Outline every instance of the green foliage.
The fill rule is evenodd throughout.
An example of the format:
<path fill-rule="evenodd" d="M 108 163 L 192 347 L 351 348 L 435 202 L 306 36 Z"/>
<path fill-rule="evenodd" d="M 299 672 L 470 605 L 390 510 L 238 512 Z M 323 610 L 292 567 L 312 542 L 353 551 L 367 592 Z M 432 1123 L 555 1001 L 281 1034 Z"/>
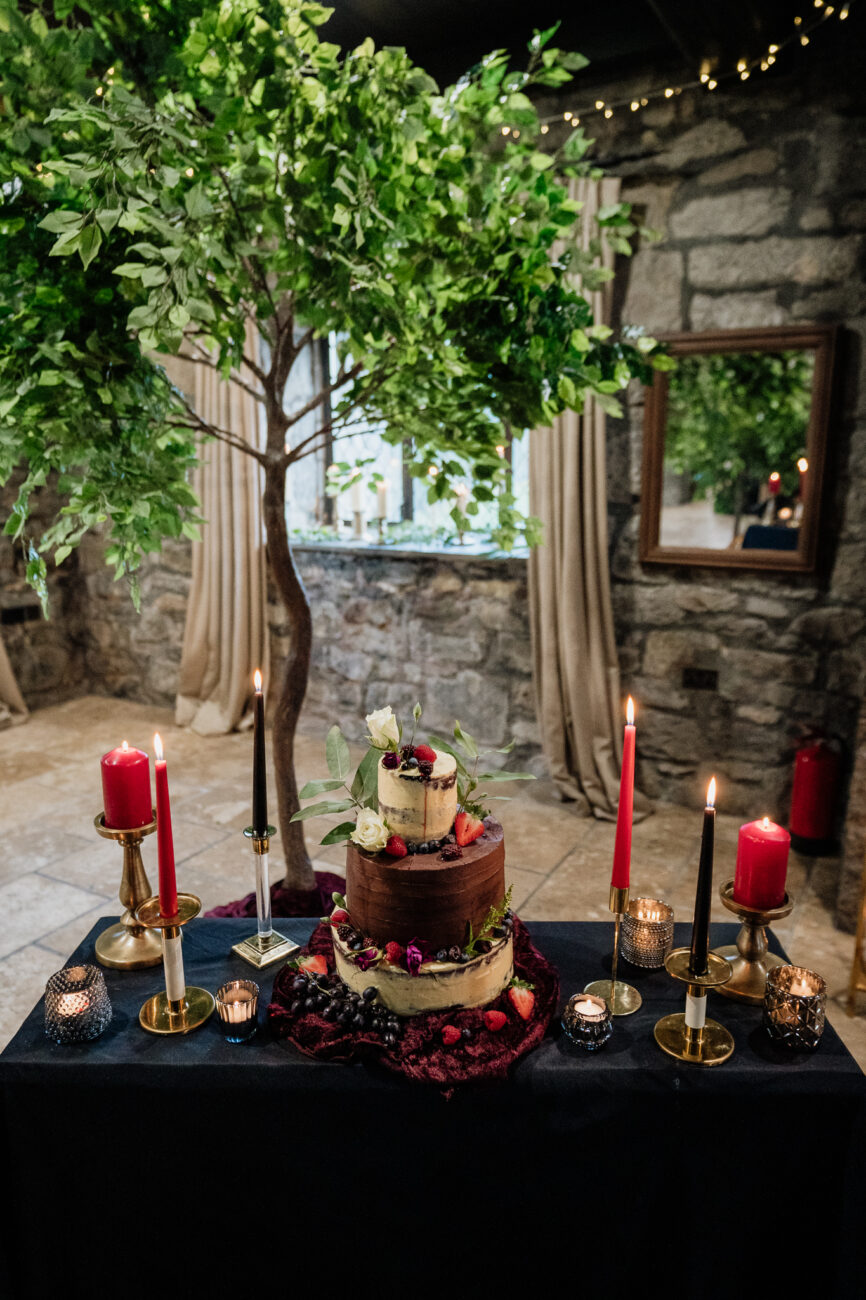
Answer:
<path fill-rule="evenodd" d="M 457 720 L 454 727 L 454 743 L 437 736 L 430 735 L 430 744 L 436 749 L 449 753 L 455 760 L 457 767 L 458 806 L 474 816 L 483 817 L 489 810 L 488 805 L 493 799 L 504 800 L 509 796 L 490 795 L 480 790 L 482 783 L 496 783 L 517 780 L 535 780 L 534 776 L 528 773 L 500 770 L 478 773 L 478 767 L 481 759 L 493 753 L 508 754 L 514 749 L 515 741 L 511 741 L 502 748 L 480 751 L 474 738 L 465 731 Z"/>
<path fill-rule="evenodd" d="M 282 456 L 285 430 L 297 413 L 284 407 L 287 374 L 303 346 L 328 333 L 338 334 L 341 370 L 331 401 L 334 419 L 284 458 L 285 467 L 347 433 L 358 416 L 381 422 L 393 443 L 412 441 L 414 473 L 441 470 L 428 492 L 445 497 L 471 468 L 475 500 L 492 500 L 504 471 L 495 449 L 505 420 L 517 430 L 545 424 L 593 391 L 609 410 L 632 374 L 647 379 L 656 349 L 652 340 L 612 340 L 594 321 L 573 276 L 590 288 L 606 276 L 571 240 L 579 214 L 562 181 L 589 172 L 587 137 L 577 128 L 554 155 L 544 152 L 532 94 L 561 87 L 585 60 L 548 47 L 552 31 L 532 37 L 528 70 L 512 71 L 502 50 L 489 55 L 453 87 L 440 88 L 398 48 L 375 49 L 370 39 L 344 54 L 317 34 L 329 10 L 304 0 L 124 0 L 44 0 L 31 6 L 0 0 L 0 301 L 0 479 L 22 461 L 27 471 L 9 530 L 24 538 L 31 492 L 54 473 L 69 504 L 40 547 L 60 561 L 94 523 L 105 523 L 116 572 L 128 574 L 163 537 L 195 533 L 196 503 L 186 483 L 199 436 L 211 433 L 172 389 L 153 354 L 177 352 L 186 337 L 213 354 L 224 376 L 241 363 L 246 322 L 254 317 L 271 350 L 266 376 L 270 452 Z M 635 228 L 625 204 L 601 212 L 597 232 L 624 253 Z M 498 544 L 511 545 L 523 525 L 511 501 L 505 501 Z M 520 127 L 520 140 L 500 134 L 503 124 Z"/>
<path fill-rule="evenodd" d="M 696 497 L 713 496 L 720 511 L 731 514 L 741 509 L 743 494 L 765 482 L 772 471 L 780 473 L 783 492 L 794 493 L 800 484 L 796 461 L 805 451 L 811 399 L 813 356 L 806 351 L 711 354 L 680 358 L 669 382 L 665 459 L 677 472 L 692 475 Z"/>
<path fill-rule="evenodd" d="M 506 894 L 500 904 L 491 906 L 476 936 L 473 932 L 471 921 L 469 925 L 469 938 L 464 950 L 472 957 L 477 955 L 477 946 L 480 941 L 491 939 L 493 930 L 501 925 L 506 913 L 510 908 L 513 891 L 513 885 L 509 885 Z"/>

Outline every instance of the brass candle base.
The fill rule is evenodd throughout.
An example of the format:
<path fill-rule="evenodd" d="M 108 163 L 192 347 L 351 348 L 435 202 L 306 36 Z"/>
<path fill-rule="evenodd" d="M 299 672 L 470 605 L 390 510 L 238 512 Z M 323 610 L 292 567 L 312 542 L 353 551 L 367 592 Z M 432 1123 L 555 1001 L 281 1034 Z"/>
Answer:
<path fill-rule="evenodd" d="M 273 931 L 270 936 L 262 937 L 255 935 L 243 940 L 232 946 L 232 952 L 257 969 L 263 969 L 279 961 L 287 959 L 293 952 L 299 949 L 301 945 Z"/>
<path fill-rule="evenodd" d="M 702 1029 L 696 1030 L 687 1027 L 684 1013 L 677 1013 L 665 1017 L 658 1021 L 654 1028 L 654 1034 L 656 1041 L 663 1051 L 674 1058 L 687 1063 L 709 1066 L 724 1063 L 734 1052 L 734 1041 L 732 1035 L 719 1023 L 709 1018 Z"/>
<path fill-rule="evenodd" d="M 617 979 L 620 934 L 623 916 L 628 906 L 629 887 L 617 887 L 612 885 L 610 889 L 609 902 L 609 910 L 615 914 L 615 929 L 611 979 L 594 981 L 585 986 L 583 992 L 603 998 L 608 1004 L 612 1016 L 621 1016 L 633 1014 L 642 1006 L 642 996 L 634 987 Z"/>
<path fill-rule="evenodd" d="M 722 1063 L 734 1053 L 734 1038 L 725 1027 L 712 1019 L 705 1019 L 699 1027 L 687 1023 L 687 1016 L 681 1012 L 661 1018 L 654 1027 L 654 1036 L 659 1047 L 667 1054 L 681 1061 L 692 1064 L 710 1066 Z M 690 972 L 691 950 L 685 947 L 671 951 L 665 962 L 666 969 L 673 978 L 687 985 L 687 997 L 693 1004 L 706 998 L 707 990 L 722 986 L 731 976 L 731 964 L 711 951 L 708 955 L 708 967 L 706 975 L 696 976 Z"/>
<path fill-rule="evenodd" d="M 193 986 L 185 986 L 183 999 L 171 1000 L 165 990 L 151 997 L 141 1008 L 139 1018 L 141 1026 L 149 1032 L 161 1035 L 186 1034 L 205 1023 L 214 1010 L 215 1000 L 207 990 Z M 179 939 L 184 925 L 197 916 L 201 909 L 201 901 L 197 896 L 179 893 L 177 897 L 178 912 L 172 917 L 163 917 L 158 896 L 150 896 L 139 907 L 136 914 L 139 922 L 158 935 L 162 934 L 167 939 Z"/>
<path fill-rule="evenodd" d="M 637 1011 L 642 1004 L 642 998 L 637 989 L 630 985 L 618 980 L 614 987 L 613 980 L 598 980 L 587 984 L 582 992 L 603 998 L 607 1002 L 613 1016 L 622 1016 L 631 1014 Z"/>
<path fill-rule="evenodd" d="M 142 861 L 140 846 L 144 837 L 156 829 L 155 813 L 151 822 L 141 827 L 121 829 L 106 827 L 103 811 L 94 820 L 95 829 L 101 837 L 114 840 L 123 846 L 123 865 L 119 899 L 125 909 L 119 921 L 102 932 L 95 943 L 95 959 L 103 966 L 119 969 L 139 969 L 157 965 L 162 961 L 162 946 L 159 934 L 149 930 L 136 919 L 137 908 L 152 892 Z"/>
<path fill-rule="evenodd" d="M 787 892 L 783 903 L 775 908 L 752 908 L 733 900 L 733 878 L 720 886 L 719 895 L 725 907 L 740 918 L 743 923 L 735 944 L 718 948 L 715 952 L 730 963 L 733 973 L 730 980 L 717 990 L 725 997 L 755 1005 L 762 1005 L 768 971 L 784 963 L 784 959 L 769 952 L 765 927 L 789 915 L 794 906 L 794 899 Z"/>
<path fill-rule="evenodd" d="M 149 1032 L 160 1035 L 182 1034 L 191 1032 L 206 1022 L 214 1010 L 215 1001 L 212 995 L 202 988 L 186 986 L 184 1000 L 177 1002 L 170 1002 L 165 991 L 155 995 L 142 1006 L 139 1015 L 140 1025 Z"/>

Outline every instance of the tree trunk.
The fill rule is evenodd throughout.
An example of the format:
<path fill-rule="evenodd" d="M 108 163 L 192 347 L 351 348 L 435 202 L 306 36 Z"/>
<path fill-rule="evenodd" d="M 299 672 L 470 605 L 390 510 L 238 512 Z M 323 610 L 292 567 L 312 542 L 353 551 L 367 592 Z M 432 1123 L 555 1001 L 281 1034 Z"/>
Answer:
<path fill-rule="evenodd" d="M 288 538 L 285 511 L 285 488 L 286 470 L 282 463 L 272 462 L 265 467 L 264 510 L 269 567 L 287 616 L 290 633 L 290 649 L 282 666 L 273 718 L 273 736 L 272 741 L 280 827 L 286 866 L 284 888 L 312 891 L 315 887 L 315 874 L 304 843 L 303 822 L 291 823 L 291 817 L 300 808 L 294 762 L 294 744 L 297 725 L 307 686 L 312 646 L 312 618 L 307 595 L 295 565 Z"/>

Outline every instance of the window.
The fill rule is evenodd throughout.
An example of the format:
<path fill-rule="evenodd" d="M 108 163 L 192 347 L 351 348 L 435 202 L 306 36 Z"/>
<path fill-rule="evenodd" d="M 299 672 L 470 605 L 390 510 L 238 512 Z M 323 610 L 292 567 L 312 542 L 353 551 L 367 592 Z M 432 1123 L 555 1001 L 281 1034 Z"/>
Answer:
<path fill-rule="evenodd" d="M 379 540 L 378 518 L 384 518 L 383 535 L 403 544 L 458 540 L 458 531 L 450 513 L 456 503 L 455 499 L 428 502 L 428 483 L 410 474 L 402 446 L 385 442 L 380 426 L 359 422 L 350 436 L 342 436 L 318 456 L 303 459 L 291 468 L 287 483 L 287 509 L 289 529 L 297 534 L 315 536 L 323 529 L 336 530 L 337 536 L 347 540 L 374 542 Z M 326 365 L 328 374 L 334 374 L 338 365 L 333 337 L 327 346 L 309 349 L 310 367 L 292 374 L 287 400 L 300 405 L 321 388 Z M 510 488 L 517 499 L 516 508 L 526 516 L 529 512 L 529 437 L 512 437 L 510 430 L 503 430 L 502 455 L 509 463 Z M 496 502 L 484 502 L 476 515 L 467 515 L 466 533 L 484 544 L 498 519 Z M 306 417 L 291 429 L 291 445 L 297 445 L 321 424 L 321 409 Z M 462 499 L 468 504 L 471 499 L 471 475 L 467 472 Z M 357 536 L 356 513 L 361 514 L 361 537 Z"/>

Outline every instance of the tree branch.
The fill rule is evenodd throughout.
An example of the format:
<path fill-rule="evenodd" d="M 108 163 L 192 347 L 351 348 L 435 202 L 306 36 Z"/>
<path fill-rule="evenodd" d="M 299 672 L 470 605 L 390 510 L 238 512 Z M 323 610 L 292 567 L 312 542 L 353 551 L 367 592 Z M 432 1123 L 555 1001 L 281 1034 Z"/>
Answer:
<path fill-rule="evenodd" d="M 234 383 L 239 386 L 258 402 L 264 403 L 264 395 L 258 390 L 241 378 L 236 371 L 233 371 L 228 382 Z M 195 364 L 203 365 L 219 373 L 219 367 L 208 355 L 196 356 L 182 352 L 177 355 Z M 200 347 L 196 343 L 192 346 Z M 204 349 L 198 348 L 204 353 Z"/>
<path fill-rule="evenodd" d="M 179 394 L 181 401 L 189 416 L 191 423 L 186 421 L 169 421 L 173 423 L 181 424 L 185 427 L 195 428 L 208 436 L 212 436 L 222 441 L 257 460 L 263 467 L 267 461 L 265 455 L 252 446 L 247 440 L 238 435 L 213 424 L 203 419 L 195 410 L 182 394 Z"/>
<path fill-rule="evenodd" d="M 318 393 L 288 418 L 288 429 L 298 422 L 304 417 L 323 403 L 329 395 L 356 377 L 362 369 L 362 363 L 359 362 L 348 371 L 341 371 L 332 383 L 323 387 Z"/>

